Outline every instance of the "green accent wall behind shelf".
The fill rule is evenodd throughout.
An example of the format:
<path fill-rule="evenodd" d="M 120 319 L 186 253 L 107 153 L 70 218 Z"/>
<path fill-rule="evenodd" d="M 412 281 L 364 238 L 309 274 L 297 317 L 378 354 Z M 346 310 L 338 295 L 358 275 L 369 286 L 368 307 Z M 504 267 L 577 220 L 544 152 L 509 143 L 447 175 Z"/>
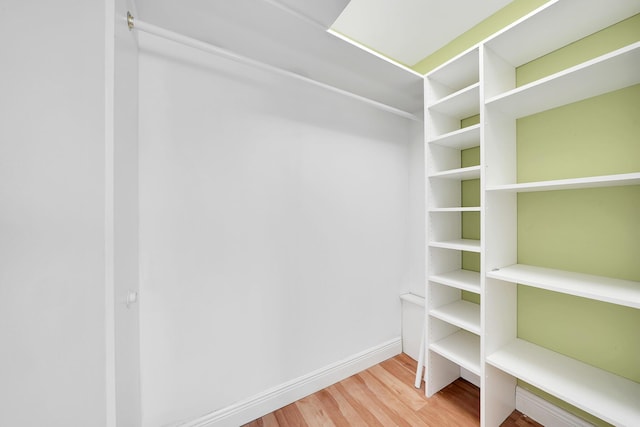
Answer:
<path fill-rule="evenodd" d="M 525 182 L 633 172 L 640 171 L 640 84 L 631 87 L 523 118 L 517 121 L 517 134 L 518 182 Z"/>
<path fill-rule="evenodd" d="M 527 264 L 631 280 L 640 281 L 640 186 L 526 193 L 518 194 L 518 263 Z M 640 171 L 640 85 L 630 87 L 517 120 L 517 146 L 518 182 L 525 182 L 633 172 Z M 640 383 L 640 310 L 615 305 L 523 286 L 518 286 L 518 337 Z M 616 49 L 640 39 L 640 14 L 628 19 L 520 67 L 516 74 L 517 85 L 522 85 Z M 549 400 L 601 427 L 608 424 L 557 399 Z M 549 399 L 528 384 L 519 382 L 521 386 Z"/>
<path fill-rule="evenodd" d="M 640 186 L 558 191 L 520 194 L 518 198 L 518 263 L 528 264 L 636 281 L 640 281 L 640 264 L 637 259 L 640 252 Z M 520 285 L 518 291 L 518 337 L 630 379 L 640 383 L 640 310 L 542 290 Z"/>

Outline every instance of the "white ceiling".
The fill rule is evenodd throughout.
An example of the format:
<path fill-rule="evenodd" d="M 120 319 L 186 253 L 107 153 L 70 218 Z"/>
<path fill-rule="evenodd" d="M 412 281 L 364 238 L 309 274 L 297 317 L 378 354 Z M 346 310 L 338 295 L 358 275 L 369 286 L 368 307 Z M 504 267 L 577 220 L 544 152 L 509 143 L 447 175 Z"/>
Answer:
<path fill-rule="evenodd" d="M 395 60 L 408 65 L 413 65 L 440 48 L 511 2 L 511 0 L 352 0 L 334 23 L 332 29 L 339 32 L 356 41 Z"/>

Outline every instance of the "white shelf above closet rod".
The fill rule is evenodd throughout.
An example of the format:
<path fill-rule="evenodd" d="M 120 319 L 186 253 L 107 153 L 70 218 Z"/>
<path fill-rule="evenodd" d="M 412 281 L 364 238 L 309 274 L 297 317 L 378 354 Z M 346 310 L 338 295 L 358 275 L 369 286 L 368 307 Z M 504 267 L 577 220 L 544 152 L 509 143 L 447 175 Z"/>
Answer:
<path fill-rule="evenodd" d="M 348 97 L 352 98 L 393 114 L 416 121 L 422 121 L 420 117 L 414 114 L 363 96 L 310 78 L 239 54 L 219 47 L 157 26 L 134 18 L 129 12 L 127 15 L 127 24 L 132 31 L 133 29 L 144 32 L 169 40 L 209 53 L 217 55 L 234 61 L 240 63 L 281 75 L 299 80 Z"/>

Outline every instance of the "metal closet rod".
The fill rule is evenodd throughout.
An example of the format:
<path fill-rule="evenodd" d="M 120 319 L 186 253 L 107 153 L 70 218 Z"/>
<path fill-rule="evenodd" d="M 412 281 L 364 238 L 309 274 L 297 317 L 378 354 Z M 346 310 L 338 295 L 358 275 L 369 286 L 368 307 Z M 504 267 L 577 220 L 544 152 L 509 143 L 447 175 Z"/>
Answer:
<path fill-rule="evenodd" d="M 272 65 L 264 63 L 219 47 L 172 31 L 135 19 L 131 13 L 127 11 L 127 23 L 130 30 L 135 29 L 203 51 L 227 58 L 243 64 L 249 65 L 259 69 L 265 70 L 296 79 L 363 102 L 383 110 L 411 120 L 420 121 L 419 117 L 411 113 L 345 90 L 336 87 Z"/>

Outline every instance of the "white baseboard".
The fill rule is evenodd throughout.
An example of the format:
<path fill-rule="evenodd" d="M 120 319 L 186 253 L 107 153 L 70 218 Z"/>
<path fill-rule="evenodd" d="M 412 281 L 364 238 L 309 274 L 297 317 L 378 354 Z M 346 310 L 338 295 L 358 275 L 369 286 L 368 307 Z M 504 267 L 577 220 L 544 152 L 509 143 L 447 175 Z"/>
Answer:
<path fill-rule="evenodd" d="M 479 388 L 480 388 L 480 376 L 477 375 L 470 371 L 466 369 L 461 367 L 460 369 L 461 373 L 460 374 L 461 378 L 465 379 Z"/>
<path fill-rule="evenodd" d="M 400 354 L 402 350 L 401 338 L 399 337 L 335 363 L 275 387 L 245 400 L 195 419 L 178 424 L 182 427 L 237 427 L 278 409 L 317 391 L 351 376 L 385 360 Z"/>
<path fill-rule="evenodd" d="M 520 387 L 516 387 L 516 409 L 544 426 L 555 427 L 592 427 L 592 424 L 562 409 L 524 389 Z"/>

